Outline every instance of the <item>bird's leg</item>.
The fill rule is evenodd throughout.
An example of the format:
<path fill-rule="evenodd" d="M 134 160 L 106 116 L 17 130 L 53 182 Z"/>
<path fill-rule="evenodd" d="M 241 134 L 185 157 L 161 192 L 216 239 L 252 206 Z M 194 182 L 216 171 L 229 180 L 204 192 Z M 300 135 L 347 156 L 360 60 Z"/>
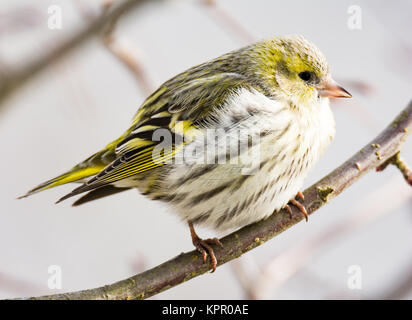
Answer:
<path fill-rule="evenodd" d="M 289 213 L 291 216 L 292 218 L 292 211 L 290 207 L 290 205 L 293 205 L 297 207 L 304 216 L 306 220 L 307 223 L 308 219 L 308 214 L 306 209 L 304 205 L 296 200 L 297 199 L 291 199 L 287 205 L 286 204 L 285 208 Z M 300 192 L 298 192 L 296 196 L 296 197 L 302 199 L 300 200 L 304 200 L 304 195 Z"/>
<path fill-rule="evenodd" d="M 193 244 L 202 255 L 203 257 L 203 261 L 206 262 L 208 254 L 210 256 L 212 264 L 212 271 L 213 273 L 216 269 L 217 265 L 217 260 L 212 247 L 210 246 L 214 244 L 215 244 L 220 246 L 223 247 L 222 243 L 217 238 L 205 239 L 205 240 L 200 238 L 196 233 L 194 229 L 193 223 L 190 220 L 188 223 L 190 230 L 192 241 Z"/>

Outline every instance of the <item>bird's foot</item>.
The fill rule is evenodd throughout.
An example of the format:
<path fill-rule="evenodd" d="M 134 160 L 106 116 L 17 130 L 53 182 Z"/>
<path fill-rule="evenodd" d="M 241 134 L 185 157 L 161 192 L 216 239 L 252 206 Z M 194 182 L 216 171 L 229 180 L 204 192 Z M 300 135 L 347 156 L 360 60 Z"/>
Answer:
<path fill-rule="evenodd" d="M 293 205 L 298 208 L 300 212 L 304 215 L 306 222 L 308 221 L 308 214 L 306 209 L 304 205 L 295 199 L 291 199 L 287 205 L 286 204 L 285 208 L 289 213 L 291 216 L 292 218 L 292 210 L 290 206 L 291 205 Z M 304 195 L 300 192 L 298 192 L 296 196 L 296 198 L 300 198 L 303 202 L 304 200 Z"/>
<path fill-rule="evenodd" d="M 213 273 L 216 269 L 217 265 L 217 260 L 213 249 L 210 245 L 218 245 L 223 248 L 223 246 L 221 242 L 220 242 L 218 238 L 202 239 L 197 235 L 194 229 L 192 222 L 189 221 L 189 225 L 192 241 L 193 244 L 202 255 L 203 257 L 203 261 L 206 262 L 207 260 L 207 256 L 209 255 L 211 259 L 212 265 L 212 271 Z"/>

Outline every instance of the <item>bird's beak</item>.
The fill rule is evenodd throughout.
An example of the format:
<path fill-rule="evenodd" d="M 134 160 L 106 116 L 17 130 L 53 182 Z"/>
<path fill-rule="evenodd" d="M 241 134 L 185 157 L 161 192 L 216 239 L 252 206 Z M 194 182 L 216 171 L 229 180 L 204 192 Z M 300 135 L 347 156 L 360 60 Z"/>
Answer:
<path fill-rule="evenodd" d="M 342 87 L 337 84 L 332 78 L 329 78 L 329 79 L 322 83 L 319 87 L 318 92 L 321 97 L 338 98 L 351 98 L 352 96 L 349 92 Z"/>

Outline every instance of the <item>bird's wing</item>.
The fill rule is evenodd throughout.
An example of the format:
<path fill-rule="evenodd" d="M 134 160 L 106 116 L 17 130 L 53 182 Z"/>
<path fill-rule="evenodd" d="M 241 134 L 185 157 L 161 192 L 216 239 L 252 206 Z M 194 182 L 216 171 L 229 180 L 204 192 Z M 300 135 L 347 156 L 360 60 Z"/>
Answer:
<path fill-rule="evenodd" d="M 95 176 L 62 198 L 58 202 L 78 194 L 108 185 L 166 164 L 181 150 L 187 140 L 195 137 L 198 131 L 199 124 L 210 115 L 213 110 L 223 104 L 228 96 L 240 88 L 252 88 L 243 76 L 233 73 L 218 73 L 214 75 L 207 74 L 184 81 L 179 80 L 179 76 L 185 78 L 183 73 L 170 80 L 163 85 L 150 96 L 146 100 L 133 119 L 132 125 L 118 142 L 115 149 L 116 159 Z M 171 142 L 157 141 L 155 131 L 161 129 L 170 132 Z M 155 152 L 160 143 L 163 143 L 159 152 Z"/>

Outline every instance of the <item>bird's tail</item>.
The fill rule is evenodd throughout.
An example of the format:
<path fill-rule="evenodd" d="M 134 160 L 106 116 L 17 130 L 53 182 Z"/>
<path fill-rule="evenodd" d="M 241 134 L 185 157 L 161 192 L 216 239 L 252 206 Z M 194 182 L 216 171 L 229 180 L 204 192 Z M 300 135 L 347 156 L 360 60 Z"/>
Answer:
<path fill-rule="evenodd" d="M 94 175 L 101 171 L 105 167 L 94 167 L 78 168 L 74 167 L 73 169 L 54 178 L 42 183 L 34 188 L 30 190 L 22 196 L 18 197 L 18 199 L 24 198 L 41 191 L 71 182 L 82 182 L 82 180 L 86 178 Z"/>
<path fill-rule="evenodd" d="M 41 191 L 58 186 L 68 183 L 75 182 L 83 182 L 87 178 L 95 175 L 105 168 L 105 166 L 113 160 L 114 156 L 114 151 L 109 144 L 106 148 L 101 151 L 94 154 L 68 171 L 54 178 L 44 182 L 32 189 L 22 196 L 18 197 L 18 199 L 24 198 Z"/>

